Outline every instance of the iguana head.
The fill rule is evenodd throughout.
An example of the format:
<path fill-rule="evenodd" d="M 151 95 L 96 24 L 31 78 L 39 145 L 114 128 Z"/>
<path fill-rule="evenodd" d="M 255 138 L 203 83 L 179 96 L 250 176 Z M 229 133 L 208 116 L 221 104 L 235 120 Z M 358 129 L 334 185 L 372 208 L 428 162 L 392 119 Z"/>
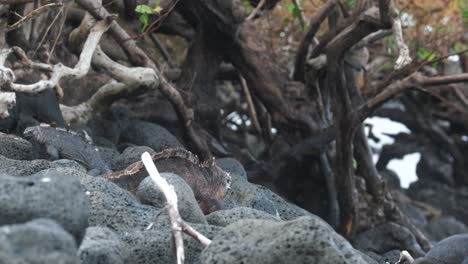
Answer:
<path fill-rule="evenodd" d="M 23 135 L 25 139 L 32 140 L 30 139 L 38 140 L 40 141 L 42 133 L 41 128 L 47 126 L 45 125 L 38 125 L 40 126 L 36 126 L 28 127 L 24 130 Z"/>

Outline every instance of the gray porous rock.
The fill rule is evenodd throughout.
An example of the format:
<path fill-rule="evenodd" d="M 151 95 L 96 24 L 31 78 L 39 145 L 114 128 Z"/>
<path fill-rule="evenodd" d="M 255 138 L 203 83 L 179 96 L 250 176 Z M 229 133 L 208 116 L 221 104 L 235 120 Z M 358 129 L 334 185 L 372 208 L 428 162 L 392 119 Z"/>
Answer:
<path fill-rule="evenodd" d="M 383 254 L 392 250 L 400 250 L 404 249 L 410 252 L 414 256 L 418 257 L 424 255 L 424 253 L 416 239 L 410 230 L 405 227 L 392 222 L 388 222 L 376 227 L 370 229 L 357 235 L 352 244 L 358 249 L 364 252 L 374 252 L 378 254 Z"/>
<path fill-rule="evenodd" d="M 28 141 L 20 137 L 14 135 L 2 133 L 0 131 L 0 155 L 11 159 L 20 160 L 31 160 L 33 152 L 32 149 L 32 144 Z"/>
<path fill-rule="evenodd" d="M 246 264 L 253 263 L 288 263 L 327 264 L 369 264 L 364 259 L 363 254 L 352 247 L 345 239 L 335 232 L 326 222 L 315 216 L 305 216 L 291 221 L 279 222 L 264 220 L 241 220 L 224 228 L 214 238 L 211 244 L 201 253 L 201 263 L 242 263 Z"/>
<path fill-rule="evenodd" d="M 120 238 L 120 237 L 107 227 L 90 227 L 86 230 L 86 234 L 80 247 L 78 253 L 81 263 L 82 264 L 122 264 L 129 263 L 128 261 L 129 252 L 125 243 Z"/>
<path fill-rule="evenodd" d="M 148 152 L 152 155 L 156 153 L 154 150 L 149 147 L 145 146 L 136 146 L 132 147 L 127 147 L 116 159 L 114 163 L 113 168 L 115 171 L 122 170 L 126 168 L 133 163 L 141 160 L 141 156 L 144 152 Z"/>
<path fill-rule="evenodd" d="M 68 169 L 63 169 L 69 171 L 64 173 L 76 175 L 84 187 L 90 201 L 90 211 L 89 222 L 91 226 L 106 226 L 118 232 L 127 230 L 129 228 L 139 228 L 144 229 L 153 221 L 160 211 L 160 209 L 152 206 L 142 204 L 130 193 L 104 178 L 91 176 L 83 173 Z"/>
<path fill-rule="evenodd" d="M 0 174 L 5 174 L 15 176 L 21 176 L 30 175 L 51 167 L 50 161 L 44 160 L 33 160 L 31 161 L 10 159 L 0 155 Z"/>
<path fill-rule="evenodd" d="M 168 148 L 178 148 L 182 147 L 178 140 L 168 130 L 163 127 L 156 124 L 140 120 L 130 120 L 128 125 L 125 129 L 120 136 L 120 143 L 130 143 L 139 146 L 147 146 L 157 152 L 161 151 Z"/>
<path fill-rule="evenodd" d="M 168 183 L 173 186 L 178 198 L 178 207 L 181 217 L 186 221 L 193 223 L 207 224 L 206 218 L 198 204 L 191 188 L 181 177 L 173 173 L 161 173 L 160 175 L 167 180 Z M 164 207 L 166 203 L 166 199 L 161 191 L 150 177 L 146 177 L 139 185 L 136 195 L 139 200 L 143 203 L 157 206 L 159 208 Z"/>
<path fill-rule="evenodd" d="M 279 221 L 280 219 L 274 216 L 263 211 L 261 211 L 247 207 L 238 207 L 232 209 L 215 211 L 207 216 L 207 220 L 209 224 L 224 227 L 243 219 L 261 219 L 275 221 Z"/>
<path fill-rule="evenodd" d="M 172 234 L 168 222 L 160 222 L 162 221 L 154 223 L 156 224 L 149 230 L 134 229 L 121 234 L 122 239 L 125 243 L 130 253 L 129 259 L 132 264 L 165 263 L 175 263 L 174 246 Z M 185 263 L 192 264 L 200 263 L 199 259 L 203 248 L 202 244 L 191 237 L 183 233 L 185 257 Z M 202 234 L 211 239 L 215 236 L 216 233 L 220 232 L 221 228 L 215 226 L 196 224 L 189 224 Z M 167 215 L 163 217 L 167 218 Z"/>
<path fill-rule="evenodd" d="M 43 171 L 31 176 L 17 177 L 4 175 L 0 177 L 0 225 L 19 223 L 28 221 L 38 218 L 49 218 L 54 220 L 60 224 L 66 230 L 74 236 L 79 244 L 88 226 L 89 208 L 89 201 L 79 181 L 74 177 L 52 170 Z"/>
<path fill-rule="evenodd" d="M 53 161 L 50 162 L 50 169 L 57 168 L 69 168 L 80 171 L 86 173 L 87 171 L 87 170 L 84 166 L 77 162 L 73 160 L 61 159 Z"/>
<path fill-rule="evenodd" d="M 248 182 L 247 174 L 241 163 L 232 158 L 224 158 L 215 161 L 221 168 L 230 174 L 231 178 L 231 188 L 226 194 L 224 201 L 225 208 L 230 209 L 238 207 L 249 207 L 261 211 L 263 211 L 276 217 L 278 216 L 283 220 L 290 220 L 301 216 L 310 215 L 310 213 L 299 207 L 293 204 L 288 202 L 281 197 L 265 187 Z"/>
<path fill-rule="evenodd" d="M 80 263 L 76 254 L 77 248 L 76 243 L 72 236 L 68 233 L 56 222 L 49 219 L 38 219 L 21 224 L 5 225 L 0 227 L 0 263 L 5 264 L 43 264 L 47 263 L 60 264 L 76 264 Z"/>
<path fill-rule="evenodd" d="M 439 241 L 447 237 L 457 234 L 468 233 L 468 229 L 466 225 L 456 219 L 452 216 L 446 216 L 438 218 L 432 220 L 424 227 L 425 233 L 427 233 L 430 239 L 434 241 Z M 468 251 L 468 246 L 467 249 Z"/>
<path fill-rule="evenodd" d="M 238 176 L 243 179 L 247 180 L 247 174 L 244 167 L 243 166 L 240 162 L 233 158 L 222 158 L 216 160 L 217 165 L 225 171 L 231 174 L 232 175 L 233 174 Z"/>
<path fill-rule="evenodd" d="M 414 264 L 468 264 L 468 234 L 457 234 L 444 239 L 436 244 L 428 251 L 424 257 L 416 259 L 413 263 Z"/>

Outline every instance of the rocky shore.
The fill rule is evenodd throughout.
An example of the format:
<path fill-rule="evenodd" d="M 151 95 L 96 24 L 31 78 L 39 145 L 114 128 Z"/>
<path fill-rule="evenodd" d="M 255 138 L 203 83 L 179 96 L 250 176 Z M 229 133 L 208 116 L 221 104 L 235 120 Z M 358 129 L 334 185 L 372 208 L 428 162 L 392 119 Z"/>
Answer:
<path fill-rule="evenodd" d="M 142 181 L 135 196 L 105 178 L 88 175 L 86 168 L 76 161 L 64 159 L 52 161 L 39 158 L 34 144 L 20 137 L 0 133 L 0 263 L 110 263 L 174 263 L 172 236 L 162 194 L 149 178 Z M 184 235 L 186 263 L 356 263 L 371 264 L 397 261 L 400 251 L 404 249 L 419 257 L 425 253 L 417 244 L 414 237 L 405 227 L 390 223 L 372 228 L 358 235 L 351 243 L 338 234 L 322 219 L 288 202 L 267 188 L 249 182 L 246 172 L 241 164 L 233 158 L 216 159 L 217 165 L 230 174 L 232 182 L 223 202 L 223 209 L 204 216 L 190 187 L 179 175 L 169 172 L 160 174 L 174 187 L 179 199 L 178 204 L 181 215 L 186 222 L 213 241 L 207 248 L 189 236 Z M 468 189 L 459 189 L 438 183 L 429 177 L 414 184 L 407 190 L 399 189 L 398 180 L 391 172 L 386 172 L 387 181 L 401 208 L 433 243 L 451 235 L 468 232 Z M 117 136 L 106 133 L 116 133 L 117 129 L 105 131 L 106 125 L 102 122 L 100 128 L 90 126 L 94 141 L 101 156 L 114 171 L 122 169 L 134 162 L 146 151 L 153 153 L 169 148 L 184 147 L 168 130 L 161 126 L 140 120 L 130 120 L 132 125 L 120 130 Z"/>

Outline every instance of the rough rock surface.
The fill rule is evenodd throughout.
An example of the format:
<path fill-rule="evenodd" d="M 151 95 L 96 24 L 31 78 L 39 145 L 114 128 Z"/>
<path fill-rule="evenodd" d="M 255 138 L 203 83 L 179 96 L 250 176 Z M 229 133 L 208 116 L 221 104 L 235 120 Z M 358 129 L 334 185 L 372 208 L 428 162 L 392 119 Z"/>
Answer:
<path fill-rule="evenodd" d="M 166 263 L 175 263 L 175 260 L 172 235 L 169 226 L 167 222 L 157 222 L 151 229 L 147 230 L 136 229 L 128 231 L 122 234 L 122 238 L 125 242 L 130 253 L 129 259 L 131 259 L 133 264 Z M 204 247 L 199 242 L 184 234 L 183 236 L 184 240 L 185 259 L 186 263 L 194 264 L 199 263 L 199 257 Z M 209 238 L 213 238 L 215 234 L 221 231 L 219 227 L 207 225 L 191 224 L 191 226 Z"/>
<path fill-rule="evenodd" d="M 46 160 L 34 160 L 30 161 L 24 160 L 18 160 L 10 159 L 0 155 L 0 174 L 6 174 L 14 176 L 19 176 L 30 175 L 43 170 L 47 169 L 51 167 L 50 162 Z"/>
<path fill-rule="evenodd" d="M 421 256 L 425 254 L 417 242 L 414 236 L 407 228 L 394 223 L 389 222 L 368 230 L 357 235 L 353 242 L 355 247 L 363 252 L 373 252 L 379 254 L 383 254 L 390 251 L 404 249 L 410 252 L 414 256 Z"/>
<path fill-rule="evenodd" d="M 20 160 L 31 160 L 33 152 L 32 149 L 32 144 L 28 141 L 20 137 L 13 135 L 8 134 L 0 133 L 0 155 L 11 159 Z"/>
<path fill-rule="evenodd" d="M 152 155 L 156 153 L 154 150 L 149 147 L 145 146 L 137 146 L 135 147 L 129 147 L 124 150 L 115 160 L 113 167 L 114 171 L 121 170 L 122 170 L 126 168 L 133 163 L 141 160 L 141 156 L 144 152 L 148 152 Z"/>
<path fill-rule="evenodd" d="M 64 264 L 76 264 L 80 263 L 76 253 L 77 248 L 76 243 L 72 236 L 64 230 L 54 221 L 47 219 L 38 219 L 23 224 L 5 225 L 0 227 L 0 263 L 9 264 L 41 264 L 45 263 Z"/>
<path fill-rule="evenodd" d="M 138 228 L 145 229 L 150 223 L 154 221 L 155 217 L 161 210 L 153 206 L 145 205 L 141 204 L 133 195 L 107 180 L 100 177 L 95 177 L 69 169 L 63 169 L 64 173 L 76 175 L 79 179 L 89 197 L 90 203 L 90 215 L 89 220 L 90 226 L 106 226 L 116 231 L 123 231 L 129 228 Z"/>
<path fill-rule="evenodd" d="M 126 264 L 129 253 L 127 247 L 116 234 L 106 227 L 90 227 L 86 230 L 86 234 L 80 247 L 78 253 L 78 255 L 82 264 Z"/>
<path fill-rule="evenodd" d="M 78 180 L 72 176 L 60 173 L 52 169 L 40 172 L 35 175 L 22 177 L 0 176 L 0 225 L 5 224 L 11 224 L 24 222 L 32 220 L 36 218 L 49 218 L 55 220 L 60 224 L 80 242 L 88 225 L 89 209 L 89 201 L 82 188 Z"/>
<path fill-rule="evenodd" d="M 318 217 L 308 216 L 285 222 L 279 222 L 264 220 L 242 220 L 228 226 L 216 235 L 209 247 L 202 252 L 201 263 L 270 263 L 278 263 L 339 264 L 343 263 L 367 264 L 361 253 L 356 250 L 342 237 L 334 232 L 330 226 Z"/>
<path fill-rule="evenodd" d="M 468 233 L 468 229 L 466 225 L 459 221 L 453 217 L 449 216 L 447 217 L 442 217 L 434 219 L 427 224 L 424 229 L 429 236 L 433 241 L 439 241 L 449 236 L 457 234 Z M 468 251 L 468 245 L 467 248 Z"/>
<path fill-rule="evenodd" d="M 139 146 L 147 146 L 158 152 L 168 148 L 178 148 L 182 146 L 174 136 L 166 129 L 156 124 L 144 121 L 138 120 L 130 120 L 126 128 L 120 136 L 120 141 L 123 143 L 130 143 Z"/>
<path fill-rule="evenodd" d="M 192 190 L 188 184 L 178 175 L 171 173 L 161 173 L 160 175 L 167 180 L 168 183 L 173 186 L 178 198 L 178 207 L 181 217 L 185 220 L 192 223 L 199 223 L 206 224 L 207 222 L 205 217 L 195 198 Z M 136 195 L 139 200 L 143 203 L 153 205 L 160 208 L 165 206 L 166 200 L 162 192 L 152 180 L 150 177 L 146 177 L 139 185 Z"/>
<path fill-rule="evenodd" d="M 246 207 L 239 207 L 231 209 L 215 211 L 207 216 L 207 220 L 209 224 L 224 227 L 243 219 L 260 219 L 276 221 L 280 221 L 279 218 L 265 212 L 250 208 Z"/>

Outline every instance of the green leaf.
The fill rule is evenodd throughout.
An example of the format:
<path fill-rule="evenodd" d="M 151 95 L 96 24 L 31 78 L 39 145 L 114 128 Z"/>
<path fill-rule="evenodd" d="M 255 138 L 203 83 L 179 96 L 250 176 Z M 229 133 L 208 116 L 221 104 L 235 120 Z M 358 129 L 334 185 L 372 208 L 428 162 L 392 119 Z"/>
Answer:
<path fill-rule="evenodd" d="M 295 18 L 298 18 L 300 15 L 300 10 L 296 5 L 292 3 L 289 3 L 286 5 L 287 9 L 291 15 Z"/>
<path fill-rule="evenodd" d="M 468 9 L 464 9 L 466 10 L 463 10 L 462 16 L 464 19 L 468 19 Z"/>
<path fill-rule="evenodd" d="M 420 60 L 427 60 L 425 59 L 429 57 L 431 53 L 425 49 L 423 48 L 419 48 L 417 53 Z"/>
<path fill-rule="evenodd" d="M 140 15 L 139 19 L 142 24 L 143 24 L 142 27 L 141 31 L 144 32 L 145 32 L 149 24 L 149 15 L 147 14 L 144 14 Z"/>
<path fill-rule="evenodd" d="M 155 9 L 154 9 L 151 7 L 147 5 L 138 5 L 135 10 L 135 12 L 142 14 L 154 14 L 156 13 Z M 140 20 L 141 22 L 141 19 Z"/>

